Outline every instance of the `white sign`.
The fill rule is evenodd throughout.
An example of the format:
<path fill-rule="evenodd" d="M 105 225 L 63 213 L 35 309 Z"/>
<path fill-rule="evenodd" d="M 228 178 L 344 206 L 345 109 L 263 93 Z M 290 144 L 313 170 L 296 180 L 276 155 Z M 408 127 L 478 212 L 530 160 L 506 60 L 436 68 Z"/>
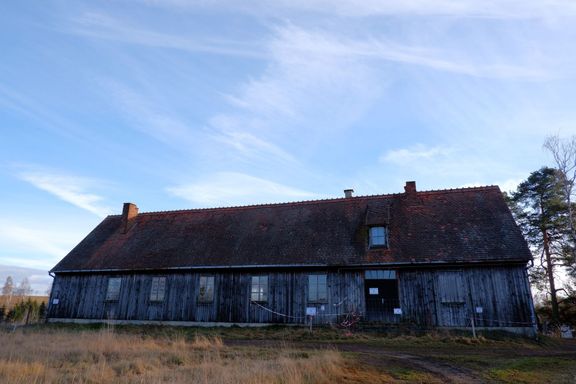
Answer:
<path fill-rule="evenodd" d="M 316 307 L 307 307 L 306 310 L 306 315 L 309 316 L 316 316 L 317 312 Z"/>
<path fill-rule="evenodd" d="M 53 305 L 57 305 L 59 304 L 59 300 L 58 298 L 54 298 L 52 302 Z"/>
<path fill-rule="evenodd" d="M 573 333 L 571 328 L 567 325 L 562 325 L 560 329 L 562 338 L 573 338 Z"/>
<path fill-rule="evenodd" d="M 476 313 L 480 314 L 483 313 L 483 307 L 477 307 L 475 308 L 476 312 Z"/>
<path fill-rule="evenodd" d="M 325 311 L 325 306 L 323 305 L 321 305 L 320 309 L 321 311 Z"/>
<path fill-rule="evenodd" d="M 376 286 L 376 288 L 371 288 L 373 287 L 369 288 L 369 294 L 372 295 L 377 295 L 379 294 L 379 290 Z"/>
<path fill-rule="evenodd" d="M 401 315 L 402 313 L 402 309 L 400 308 L 394 308 L 394 314 L 397 315 Z"/>

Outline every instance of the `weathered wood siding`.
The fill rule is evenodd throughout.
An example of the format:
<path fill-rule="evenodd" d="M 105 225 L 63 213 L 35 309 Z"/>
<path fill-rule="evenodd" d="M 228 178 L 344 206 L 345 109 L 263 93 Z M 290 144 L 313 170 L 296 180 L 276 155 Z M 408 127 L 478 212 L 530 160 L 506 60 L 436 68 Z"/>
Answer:
<path fill-rule="evenodd" d="M 316 307 L 318 315 L 314 321 L 318 323 L 326 323 L 335 322 L 339 315 L 354 311 L 360 313 L 364 313 L 363 271 L 358 271 L 327 273 L 327 284 L 328 300 L 322 303 L 308 303 L 308 275 L 312 273 L 317 274 L 323 272 L 303 272 L 239 273 L 235 272 L 213 273 L 127 274 L 110 275 L 100 274 L 60 274 L 55 277 L 49 311 L 49 318 L 106 319 L 182 321 L 256 323 L 304 323 L 306 319 L 306 307 Z M 268 275 L 268 300 L 259 306 L 250 302 L 251 276 Z M 214 301 L 209 303 L 198 303 L 198 290 L 200 276 L 214 276 Z M 165 297 L 162 302 L 151 302 L 149 298 L 153 276 L 167 276 Z M 110 302 L 105 300 L 109 277 L 122 277 L 119 301 Z M 52 299 L 58 299 L 58 305 L 52 304 Z"/>
<path fill-rule="evenodd" d="M 512 267 L 487 267 L 435 270 L 411 270 L 399 271 L 399 288 L 404 320 L 420 325 L 453 327 L 470 326 L 472 315 L 477 326 L 494 327 L 529 327 L 533 322 L 533 309 L 527 274 L 523 265 Z M 482 313 L 476 313 L 476 307 L 482 307 Z"/>
<path fill-rule="evenodd" d="M 306 319 L 306 307 L 317 307 L 316 323 L 332 323 L 338 321 L 338 316 L 354 311 L 364 318 L 366 314 L 365 279 L 364 271 L 326 271 L 328 299 L 325 303 L 308 303 L 308 274 L 325 273 L 302 271 L 258 273 L 240 272 L 194 272 L 146 274 L 60 274 L 55 277 L 49 309 L 49 318 L 141 320 L 252 323 L 304 323 Z M 399 302 L 403 312 L 402 316 L 382 317 L 385 322 L 405 322 L 425 326 L 468 327 L 473 315 L 477 326 L 496 327 L 529 327 L 533 322 L 533 309 L 527 274 L 523 266 L 502 267 L 451 268 L 453 269 L 413 269 L 397 270 Z M 250 302 L 251 276 L 268 275 L 268 301 L 260 304 L 268 310 Z M 214 301 L 209 303 L 198 302 L 200 276 L 214 276 Z M 150 293 L 153 276 L 166 276 L 165 299 L 161 302 L 150 302 Z M 105 300 L 109 277 L 122 277 L 119 301 L 110 302 Z M 475 307 L 482 307 L 483 313 L 475 313 Z M 57 305 L 52 304 L 54 298 L 60 300 Z"/>

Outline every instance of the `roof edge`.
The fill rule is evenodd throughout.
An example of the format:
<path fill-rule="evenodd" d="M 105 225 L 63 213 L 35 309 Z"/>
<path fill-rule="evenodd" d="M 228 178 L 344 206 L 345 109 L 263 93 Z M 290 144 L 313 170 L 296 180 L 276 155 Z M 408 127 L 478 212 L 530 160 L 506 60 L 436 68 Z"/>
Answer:
<path fill-rule="evenodd" d="M 338 268 L 347 269 L 354 268 L 393 267 L 420 266 L 433 266 L 472 265 L 491 264 L 496 263 L 500 265 L 505 264 L 512 264 L 527 263 L 531 259 L 521 258 L 516 259 L 492 259 L 469 261 L 433 261 L 411 262 L 370 263 L 337 265 L 325 264 L 278 264 L 246 265 L 235 265 L 215 266 L 211 265 L 197 266 L 167 267 L 169 268 L 139 268 L 135 269 L 129 268 L 91 269 L 59 270 L 53 269 L 48 273 L 84 273 L 117 272 L 139 272 L 162 271 L 208 270 L 213 269 L 223 270 L 242 269 L 253 269 L 276 268 Z"/>
<path fill-rule="evenodd" d="M 215 207 L 159 211 L 139 212 L 138 216 L 143 215 L 172 214 L 196 212 L 225 211 L 273 207 L 284 206 L 293 206 L 323 203 L 335 203 L 344 201 L 363 200 L 377 198 L 386 198 L 397 197 L 407 195 L 403 191 L 402 193 L 380 194 L 355 196 L 350 198 L 344 197 L 309 200 L 305 200 L 289 202 L 270 203 L 243 205 Z M 417 191 L 415 195 L 430 195 L 437 194 L 458 193 L 471 191 L 492 190 L 496 190 L 500 193 L 500 189 L 498 185 L 488 185 L 484 186 L 469 187 L 433 190 Z M 106 217 L 119 217 L 123 215 L 119 214 L 117 215 L 109 215 Z"/>

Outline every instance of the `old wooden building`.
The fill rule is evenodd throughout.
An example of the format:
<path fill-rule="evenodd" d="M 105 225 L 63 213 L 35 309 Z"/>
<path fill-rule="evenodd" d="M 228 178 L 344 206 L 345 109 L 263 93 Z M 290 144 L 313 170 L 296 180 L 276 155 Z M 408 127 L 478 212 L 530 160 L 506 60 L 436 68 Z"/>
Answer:
<path fill-rule="evenodd" d="M 122 215 L 107 217 L 51 271 L 54 280 L 48 315 L 50 321 L 96 321 L 165 322 L 183 324 L 232 324 L 304 323 L 312 316 L 314 322 L 334 324 L 350 313 L 357 313 L 364 322 L 404 323 L 428 327 L 469 327 L 473 321 L 475 326 L 525 331 L 532 331 L 535 320 L 526 267 L 531 258 L 530 252 L 497 186 L 417 192 L 415 182 L 407 182 L 404 193 L 354 197 L 349 189 L 344 198 L 237 207 L 142 213 L 133 204 L 125 203 Z"/>

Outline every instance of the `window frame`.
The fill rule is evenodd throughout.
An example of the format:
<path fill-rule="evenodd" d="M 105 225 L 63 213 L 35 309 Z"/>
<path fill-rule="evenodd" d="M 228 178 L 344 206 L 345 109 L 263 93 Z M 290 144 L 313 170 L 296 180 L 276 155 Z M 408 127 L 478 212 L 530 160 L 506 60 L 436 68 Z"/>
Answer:
<path fill-rule="evenodd" d="M 167 276 L 153 276 L 152 278 L 150 290 L 149 301 L 155 303 L 160 303 L 164 301 L 166 296 Z M 154 286 L 156 281 L 156 287 Z M 160 293 L 163 295 L 160 297 Z M 162 282 L 162 284 L 159 283 Z"/>
<path fill-rule="evenodd" d="M 463 270 L 444 270 L 438 271 L 438 275 L 437 277 L 440 303 L 448 305 L 463 305 L 466 303 L 467 289 L 465 278 Z"/>
<path fill-rule="evenodd" d="M 328 302 L 328 278 L 327 280 L 328 275 L 325 273 L 323 274 L 320 273 L 316 274 L 308 274 L 308 303 L 324 303 Z M 320 295 L 320 277 L 323 277 L 323 292 L 324 294 L 322 298 Z M 314 291 L 310 288 L 314 286 Z M 313 291 L 316 294 L 312 295 Z"/>
<path fill-rule="evenodd" d="M 199 278 L 197 302 L 201 304 L 209 304 L 214 302 L 215 292 L 215 275 L 201 275 Z M 203 287 L 204 289 L 202 282 L 208 283 L 211 282 L 211 290 L 207 290 L 206 293 L 210 292 L 210 297 L 204 297 L 206 296 L 202 291 Z M 210 283 L 206 285 L 210 288 Z"/>
<path fill-rule="evenodd" d="M 269 287 L 268 283 L 269 283 L 269 275 L 252 275 L 251 278 L 250 301 L 255 302 L 268 302 Z M 257 279 L 256 285 L 255 283 L 255 279 Z"/>
<path fill-rule="evenodd" d="M 370 249 L 384 248 L 388 248 L 388 230 L 387 226 L 383 225 L 373 225 L 368 228 L 368 245 Z M 373 231 L 378 229 L 383 229 L 383 235 L 374 236 Z M 382 239 L 382 243 L 375 243 L 374 240 L 377 239 Z"/>
<path fill-rule="evenodd" d="M 106 302 L 118 302 L 120 297 L 120 294 L 122 286 L 122 277 L 108 277 L 106 294 L 105 299 Z M 116 284 L 114 284 L 114 282 L 118 282 L 117 284 L 117 288 L 115 288 Z"/>

